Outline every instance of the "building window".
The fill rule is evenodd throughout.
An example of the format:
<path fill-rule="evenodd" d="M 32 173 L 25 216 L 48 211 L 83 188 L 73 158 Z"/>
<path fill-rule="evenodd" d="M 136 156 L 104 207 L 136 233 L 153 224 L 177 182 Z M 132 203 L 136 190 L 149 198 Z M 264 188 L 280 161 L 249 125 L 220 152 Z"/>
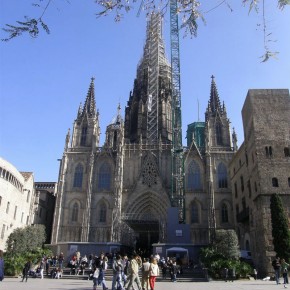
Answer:
<path fill-rule="evenodd" d="M 201 189 L 201 179 L 200 168 L 197 162 L 193 161 L 192 161 L 189 166 L 188 170 L 187 185 L 188 190 L 197 190 Z"/>
<path fill-rule="evenodd" d="M 241 190 L 243 193 L 244 189 L 244 183 L 243 176 L 240 177 L 241 185 Z"/>
<path fill-rule="evenodd" d="M 106 213 L 107 215 L 106 205 L 103 203 L 102 203 L 99 208 L 100 208 L 99 215 L 99 222 L 105 223 L 106 221 Z"/>
<path fill-rule="evenodd" d="M 82 146 L 86 146 L 87 132 L 87 126 L 83 126 L 82 128 L 81 137 L 80 145 Z"/>
<path fill-rule="evenodd" d="M 72 209 L 72 222 L 76 222 L 78 221 L 78 217 L 79 207 L 77 203 L 75 202 Z"/>
<path fill-rule="evenodd" d="M 27 197 L 26 201 L 29 202 L 30 198 L 30 190 L 27 190 Z"/>
<path fill-rule="evenodd" d="M 106 163 L 104 163 L 100 168 L 99 172 L 98 181 L 98 190 L 110 190 L 111 182 L 111 170 L 110 166 Z"/>
<path fill-rule="evenodd" d="M 284 153 L 285 157 L 290 157 L 290 151 L 288 147 L 285 147 L 284 149 Z"/>
<path fill-rule="evenodd" d="M 255 192 L 257 192 L 257 189 L 258 191 L 256 180 L 254 184 L 255 188 Z"/>
<path fill-rule="evenodd" d="M 21 223 L 23 223 L 24 212 L 22 212 L 21 217 Z"/>
<path fill-rule="evenodd" d="M 11 202 L 7 202 L 6 213 L 7 215 L 9 213 L 10 203 Z"/>
<path fill-rule="evenodd" d="M 16 219 L 17 211 L 17 206 L 15 206 L 14 217 L 14 221 Z"/>
<path fill-rule="evenodd" d="M 288 177 L 288 185 L 290 188 L 290 177 Z"/>
<path fill-rule="evenodd" d="M 198 206 L 196 202 L 194 202 L 193 204 L 192 202 L 191 209 L 191 223 L 198 223 L 199 221 L 199 211 Z"/>
<path fill-rule="evenodd" d="M 278 180 L 278 179 L 274 177 L 273 179 L 272 177 L 272 186 L 275 187 L 279 187 Z"/>
<path fill-rule="evenodd" d="M 80 164 L 79 163 L 75 169 L 74 178 L 73 188 L 74 187 L 82 188 L 80 187 L 82 187 L 83 173 L 83 166 Z"/>
<path fill-rule="evenodd" d="M 5 230 L 6 227 L 5 224 L 3 224 L 1 234 L 1 239 L 3 239 L 4 238 Z"/>
<path fill-rule="evenodd" d="M 222 128 L 221 123 L 217 122 L 219 123 L 217 123 L 215 129 L 216 127 L 216 137 L 217 145 L 223 145 L 222 134 Z"/>
<path fill-rule="evenodd" d="M 271 146 L 267 146 L 266 145 L 265 150 L 266 157 L 272 157 L 272 147 Z"/>
<path fill-rule="evenodd" d="M 226 204 L 223 204 L 222 207 L 222 223 L 228 223 L 228 208 Z"/>
<path fill-rule="evenodd" d="M 250 180 L 247 181 L 247 185 L 249 196 L 250 199 L 252 194 L 251 184 Z"/>
<path fill-rule="evenodd" d="M 234 186 L 235 194 L 235 198 L 239 197 L 238 196 L 237 184 L 235 181 Z"/>
<path fill-rule="evenodd" d="M 218 188 L 226 188 L 228 187 L 227 182 L 227 171 L 226 166 L 222 163 L 221 162 L 218 166 L 217 176 L 218 178 Z"/>
<path fill-rule="evenodd" d="M 2 203 L 2 196 L 0 196 L 0 207 Z"/>

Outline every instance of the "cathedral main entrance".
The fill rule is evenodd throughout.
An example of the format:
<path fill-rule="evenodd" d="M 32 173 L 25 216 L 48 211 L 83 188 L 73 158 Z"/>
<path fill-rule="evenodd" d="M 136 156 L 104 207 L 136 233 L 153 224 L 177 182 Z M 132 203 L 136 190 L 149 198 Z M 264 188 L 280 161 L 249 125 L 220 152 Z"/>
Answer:
<path fill-rule="evenodd" d="M 160 224 L 159 220 L 155 217 L 151 215 L 142 215 L 142 217 L 138 217 L 133 214 L 128 214 L 123 217 L 123 219 L 129 227 L 133 229 L 136 237 L 134 244 L 134 250 L 138 253 L 143 256 L 147 256 L 149 257 L 152 253 L 152 244 L 159 242 L 160 238 Z"/>

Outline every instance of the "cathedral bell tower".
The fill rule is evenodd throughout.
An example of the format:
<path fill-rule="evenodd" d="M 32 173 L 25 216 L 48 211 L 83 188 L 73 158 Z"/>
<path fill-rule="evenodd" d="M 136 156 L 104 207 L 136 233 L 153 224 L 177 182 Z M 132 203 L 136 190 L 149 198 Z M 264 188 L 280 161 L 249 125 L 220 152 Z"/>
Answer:
<path fill-rule="evenodd" d="M 98 115 L 100 115 L 96 111 L 95 97 L 94 88 L 94 78 L 92 78 L 85 102 L 83 107 L 80 106 L 77 115 L 77 117 L 74 123 L 72 138 L 71 146 L 72 148 L 89 147 L 94 148 L 99 146 L 99 140 L 100 132 Z"/>
<path fill-rule="evenodd" d="M 90 219 L 90 214 L 91 202 L 92 187 L 94 163 L 95 153 L 99 143 L 100 128 L 99 127 L 99 117 L 96 109 L 94 87 L 94 78 L 92 78 L 85 102 L 83 107 L 80 106 L 73 127 L 72 137 L 70 142 L 70 129 L 66 136 L 64 152 L 60 164 L 60 169 L 58 181 L 58 190 L 54 218 L 54 222 L 52 236 L 52 243 L 56 244 L 59 242 L 69 241 L 82 242 L 88 242 L 90 227 L 89 223 Z"/>
<path fill-rule="evenodd" d="M 220 105 L 220 100 L 216 86 L 214 76 L 212 76 L 211 89 L 210 94 L 210 98 L 207 109 L 205 115 L 206 128 L 206 132 L 208 136 L 208 146 L 213 147 L 222 147 L 225 149 L 230 150 L 232 144 L 231 139 L 230 126 L 230 122 L 227 116 L 225 105 Z"/>

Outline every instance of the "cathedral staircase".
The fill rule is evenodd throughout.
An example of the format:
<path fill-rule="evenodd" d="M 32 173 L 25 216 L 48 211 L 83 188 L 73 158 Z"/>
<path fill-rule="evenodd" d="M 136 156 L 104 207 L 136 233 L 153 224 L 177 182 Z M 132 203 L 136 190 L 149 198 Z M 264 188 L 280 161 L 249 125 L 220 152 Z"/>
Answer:
<path fill-rule="evenodd" d="M 207 273 L 204 269 L 198 268 L 194 269 L 190 268 L 185 268 L 182 274 L 178 274 L 177 277 L 177 282 L 208 282 Z M 71 272 L 70 268 L 64 268 L 63 270 L 63 274 L 62 279 L 68 279 L 85 280 L 89 280 L 90 269 L 85 269 L 84 273 L 82 272 L 81 272 L 77 275 Z M 112 269 L 108 269 L 107 268 L 105 277 L 106 279 L 109 283 L 112 281 L 113 271 Z M 165 280 L 162 278 L 161 269 L 160 270 L 160 274 L 158 278 L 157 279 L 158 282 L 169 282 L 170 280 L 170 276 L 168 272 Z M 140 280 L 141 278 L 141 272 L 140 274 Z M 50 278 L 50 275 L 46 277 Z"/>

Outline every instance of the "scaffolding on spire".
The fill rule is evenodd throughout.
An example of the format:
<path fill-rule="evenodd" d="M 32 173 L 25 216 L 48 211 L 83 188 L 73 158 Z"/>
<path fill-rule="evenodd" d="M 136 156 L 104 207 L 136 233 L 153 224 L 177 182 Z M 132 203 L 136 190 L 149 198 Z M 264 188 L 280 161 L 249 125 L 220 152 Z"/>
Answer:
<path fill-rule="evenodd" d="M 184 187 L 184 160 L 182 142 L 182 135 L 181 112 L 181 101 L 180 78 L 180 64 L 179 41 L 178 13 L 177 8 L 177 0 L 170 0 L 170 27 L 171 49 L 171 64 L 172 98 L 172 112 L 173 134 L 172 159 L 172 193 L 171 197 L 173 205 L 179 208 L 179 222 L 184 222 L 185 220 Z"/>

